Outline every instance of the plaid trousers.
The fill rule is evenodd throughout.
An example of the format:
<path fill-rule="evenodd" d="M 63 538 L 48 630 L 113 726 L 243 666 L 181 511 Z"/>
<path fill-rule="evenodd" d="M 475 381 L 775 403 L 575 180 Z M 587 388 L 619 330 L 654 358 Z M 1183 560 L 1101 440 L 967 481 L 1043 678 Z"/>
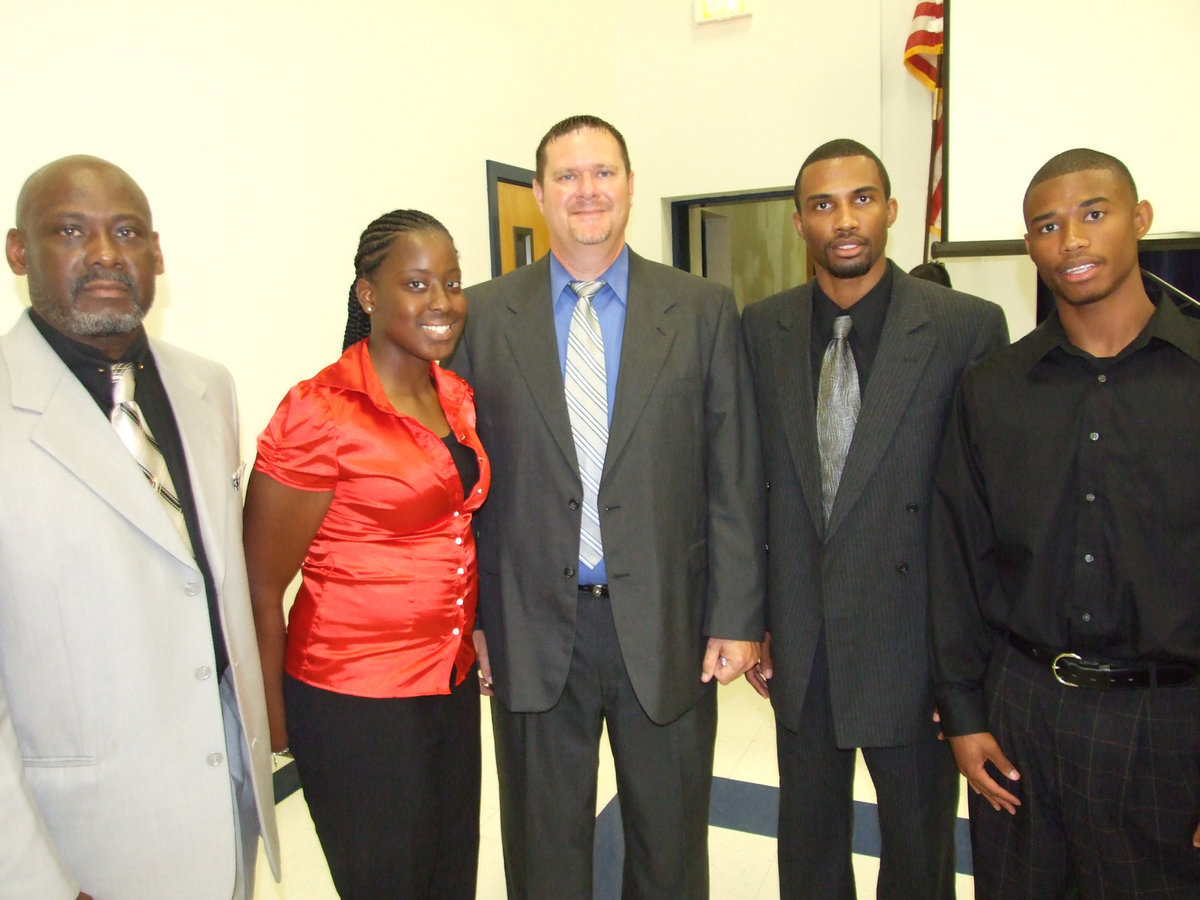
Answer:
<path fill-rule="evenodd" d="M 1010 783 L 989 766 L 992 776 L 1022 799 L 1016 815 L 996 811 L 978 795 L 971 794 L 970 814 L 977 898 L 1081 898 L 1087 900 L 1122 898 L 1200 899 L 1200 850 L 1191 845 L 1200 815 L 1200 678 L 1179 687 L 1102 690 L 1064 686 L 1049 671 L 1002 642 L 994 653 L 985 686 L 990 730 L 1022 777 Z"/>

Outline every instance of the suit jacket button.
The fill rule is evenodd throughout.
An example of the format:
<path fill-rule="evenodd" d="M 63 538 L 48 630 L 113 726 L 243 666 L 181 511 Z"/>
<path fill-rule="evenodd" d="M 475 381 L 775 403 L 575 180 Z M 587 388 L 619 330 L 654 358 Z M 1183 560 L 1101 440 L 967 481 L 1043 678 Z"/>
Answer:
<path fill-rule="evenodd" d="M 571 510 L 576 510 L 580 508 L 580 500 L 573 498 L 569 500 L 568 505 Z"/>
<path fill-rule="evenodd" d="M 917 503 L 913 503 L 909 502 L 905 507 L 906 511 L 911 513 L 915 513 L 919 511 L 919 506 Z"/>
<path fill-rule="evenodd" d="M 907 563 L 902 561 L 895 567 L 898 574 L 905 575 L 909 573 L 909 567 Z"/>
<path fill-rule="evenodd" d="M 571 578 L 576 576 L 576 571 L 575 567 L 569 566 L 565 567 L 563 571 L 564 577 Z"/>

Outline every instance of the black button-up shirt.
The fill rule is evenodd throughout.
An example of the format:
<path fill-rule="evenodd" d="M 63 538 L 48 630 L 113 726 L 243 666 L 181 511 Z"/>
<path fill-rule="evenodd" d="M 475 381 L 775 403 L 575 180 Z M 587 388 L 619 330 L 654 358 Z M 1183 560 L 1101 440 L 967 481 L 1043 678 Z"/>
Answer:
<path fill-rule="evenodd" d="M 1182 315 L 1171 300 L 1158 298 L 1156 310 L 1140 335 L 1115 358 L 1097 359 L 1069 344 L 1056 312 L 1025 338 L 967 372 L 948 431 L 936 485 L 930 546 L 931 616 L 940 709 L 949 735 L 987 730 L 980 688 L 992 649 L 1007 632 L 1047 647 L 1107 658 L 1200 661 L 1200 321 Z"/>
<path fill-rule="evenodd" d="M 30 318 L 50 346 L 93 398 L 106 418 L 111 418 L 113 399 L 111 372 L 113 364 L 121 362 L 135 364 L 135 400 L 162 454 L 181 506 L 195 558 L 205 584 L 217 671 L 224 674 L 228 659 L 221 629 L 215 584 L 205 552 L 193 491 L 178 427 L 144 330 L 139 332 L 121 360 L 112 360 L 96 349 L 68 337 L 52 327 L 31 308 Z"/>

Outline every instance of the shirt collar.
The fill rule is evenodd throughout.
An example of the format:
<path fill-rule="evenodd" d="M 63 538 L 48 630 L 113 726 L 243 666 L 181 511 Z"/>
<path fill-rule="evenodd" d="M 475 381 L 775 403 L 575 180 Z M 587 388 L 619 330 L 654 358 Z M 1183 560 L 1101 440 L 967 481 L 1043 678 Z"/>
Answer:
<path fill-rule="evenodd" d="M 1155 286 L 1143 279 L 1146 290 L 1156 309 L 1141 332 L 1117 357 L 1124 357 L 1143 348 L 1153 339 L 1158 339 L 1175 347 L 1200 364 L 1200 329 L 1193 328 L 1171 298 Z M 1080 352 L 1067 338 L 1055 305 L 1047 317 L 1031 334 L 1025 349 L 1026 358 L 1021 365 L 1023 369 L 1031 369 L 1056 349 L 1078 356 Z"/>
<path fill-rule="evenodd" d="M 338 360 L 319 372 L 313 379 L 315 383 L 325 385 L 343 391 L 350 391 L 364 394 L 377 406 L 384 410 L 394 411 L 371 364 L 368 347 L 368 338 L 364 338 L 346 349 Z"/>
<path fill-rule="evenodd" d="M 364 338 L 347 348 L 338 360 L 321 371 L 313 378 L 313 382 L 341 390 L 365 394 L 377 408 L 394 415 L 399 415 L 386 396 L 380 380 L 370 360 L 368 339 Z M 465 382 L 432 361 L 429 365 L 430 374 L 440 399 L 447 400 L 453 408 L 457 408 L 472 392 Z"/>
<path fill-rule="evenodd" d="M 1147 325 L 1145 332 L 1147 339 L 1156 338 L 1174 346 L 1200 364 L 1200 331 L 1178 307 L 1174 301 L 1164 292 L 1160 292 L 1155 313 Z"/>
<path fill-rule="evenodd" d="M 604 302 L 601 294 L 607 295 L 610 289 L 618 302 L 623 306 L 627 305 L 629 278 L 629 249 L 626 243 L 616 258 L 599 278 L 605 282 L 607 289 L 596 296 L 600 302 Z M 573 307 L 576 299 L 573 291 L 568 295 L 563 295 L 570 283 L 578 280 L 571 275 L 551 250 L 550 257 L 550 280 L 551 296 L 555 304 L 566 303 Z"/>
<path fill-rule="evenodd" d="M 893 263 L 888 259 L 883 276 L 869 291 L 847 309 L 838 306 L 825 294 L 817 280 L 813 279 L 814 334 L 818 332 L 823 343 L 832 337 L 834 319 L 842 315 L 850 315 L 854 328 L 861 338 L 874 346 L 878 344 L 890 303 L 893 275 Z"/>
<path fill-rule="evenodd" d="M 114 361 L 96 348 L 75 340 L 53 327 L 35 309 L 29 308 L 29 314 L 32 321 L 47 342 L 68 367 L 74 371 L 81 367 L 109 370 L 114 363 L 121 362 L 140 364 L 144 365 L 150 358 L 150 350 L 147 336 L 144 327 L 139 325 L 132 342 L 120 359 Z"/>

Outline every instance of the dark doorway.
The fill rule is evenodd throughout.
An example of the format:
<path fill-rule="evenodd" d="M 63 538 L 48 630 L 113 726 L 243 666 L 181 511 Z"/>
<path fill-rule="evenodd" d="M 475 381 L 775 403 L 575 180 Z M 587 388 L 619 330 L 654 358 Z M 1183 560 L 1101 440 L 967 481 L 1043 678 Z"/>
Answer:
<path fill-rule="evenodd" d="M 791 189 L 782 189 L 718 196 L 687 198 L 669 202 L 672 231 L 672 262 L 674 266 L 718 281 L 732 288 L 740 307 L 808 280 L 812 273 L 803 242 L 795 232 L 792 217 L 794 209 Z"/>

